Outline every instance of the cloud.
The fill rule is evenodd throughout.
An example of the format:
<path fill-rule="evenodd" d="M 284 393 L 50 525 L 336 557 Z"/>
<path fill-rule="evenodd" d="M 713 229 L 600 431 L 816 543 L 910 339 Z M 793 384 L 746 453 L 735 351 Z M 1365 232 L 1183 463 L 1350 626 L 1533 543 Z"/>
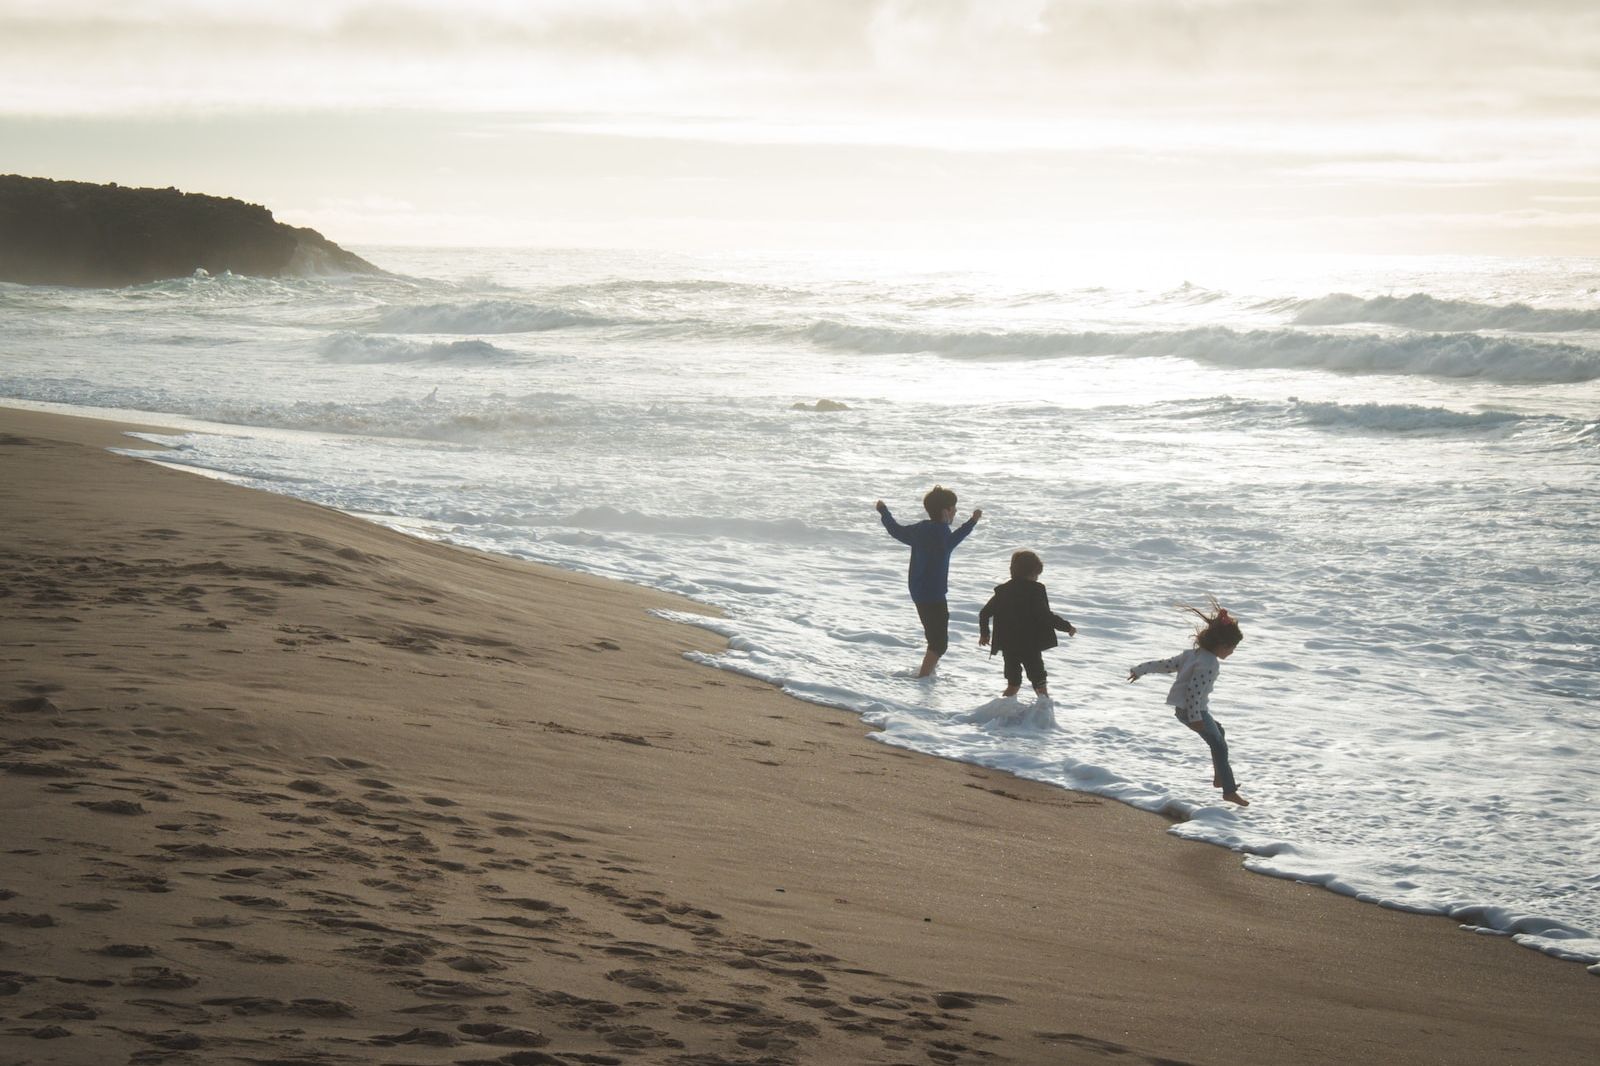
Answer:
<path fill-rule="evenodd" d="M 1480 108 L 1527 115 L 1596 96 L 1600 6 L 1568 0 L 833 0 L 420 0 L 399 4 L 352 0 L 187 0 L 0 2 L 0 107 L 55 114 L 165 109 L 419 107 L 478 111 L 590 107 L 696 113 L 760 110 L 783 117 L 838 118 L 868 111 L 893 116 L 946 112 L 1047 118 L 1137 114 L 1332 117 L 1404 113 L 1430 116 Z"/>
<path fill-rule="evenodd" d="M 317 161 L 318 198 L 381 189 L 416 208 L 327 202 L 314 209 L 364 232 L 398 230 L 432 212 L 422 240 L 465 225 L 444 203 L 500 180 L 510 212 L 536 177 L 563 211 L 608 181 L 638 180 L 603 205 L 639 204 L 618 226 L 626 237 L 646 218 L 681 217 L 685 228 L 721 217 L 734 229 L 807 204 L 806 233 L 833 222 L 820 205 L 848 203 L 838 218 L 872 218 L 905 203 L 909 231 L 958 202 L 980 232 L 1005 204 L 1138 220 L 1157 230 L 1202 213 L 1224 233 L 1240 218 L 1334 218 L 1341 233 L 1363 212 L 1428 211 L 1427 197 L 1474 197 L 1469 205 L 1427 216 L 1451 227 L 1484 212 L 1480 233 L 1552 231 L 1565 199 L 1536 201 L 1554 214 L 1517 215 L 1537 197 L 1583 196 L 1600 182 L 1600 5 L 1587 0 L 362 0 L 0 0 L 0 123 L 13 164 L 119 175 L 136 158 L 167 185 L 199 172 L 220 188 L 272 174 L 280 189 L 295 179 L 250 141 L 225 158 L 213 145 L 224 128 L 271 130 L 271 154 L 290 144 Z M 438 157 L 461 163 L 462 173 L 423 186 L 419 174 Z M 1572 201 L 1573 242 L 1595 235 L 1584 203 Z M 162 128 L 168 150 L 133 144 L 133 129 Z M 693 213 L 678 202 L 715 184 Z M 552 239 L 553 212 L 527 239 Z M 1040 228 L 1033 216 L 1013 222 L 1024 235 Z"/>

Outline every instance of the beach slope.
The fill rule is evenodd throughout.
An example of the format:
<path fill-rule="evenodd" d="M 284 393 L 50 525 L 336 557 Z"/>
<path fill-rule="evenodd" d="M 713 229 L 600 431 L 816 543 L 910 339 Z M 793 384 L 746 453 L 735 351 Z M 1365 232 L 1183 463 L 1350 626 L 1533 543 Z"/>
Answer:
<path fill-rule="evenodd" d="M 648 591 L 407 538 L 326 509 L 106 453 L 129 442 L 113 424 L 0 408 L 0 811 L 0 1061 L 8 1063 L 1542 1063 L 1590 1063 L 1600 1051 L 1600 983 L 1582 969 L 1454 926 L 1243 872 L 1234 854 L 1164 835 L 1161 819 L 1121 805 L 875 744 L 859 720 L 683 658 L 721 645 L 709 632 L 651 617 L 649 608 L 691 606 Z"/>

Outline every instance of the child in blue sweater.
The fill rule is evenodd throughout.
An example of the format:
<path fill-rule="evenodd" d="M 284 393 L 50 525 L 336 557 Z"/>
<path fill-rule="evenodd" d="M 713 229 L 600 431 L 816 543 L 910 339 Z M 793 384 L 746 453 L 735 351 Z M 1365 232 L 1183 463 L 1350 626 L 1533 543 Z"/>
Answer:
<path fill-rule="evenodd" d="M 910 525 L 900 525 L 881 499 L 874 503 L 885 529 L 895 538 L 911 547 L 908 575 L 908 587 L 925 632 L 927 648 L 917 676 L 928 677 L 949 646 L 948 571 L 950 554 L 972 531 L 983 513 L 975 508 L 967 521 L 955 530 L 950 529 L 956 513 L 957 496 L 954 492 L 937 485 L 925 497 L 923 503 L 929 519 Z"/>

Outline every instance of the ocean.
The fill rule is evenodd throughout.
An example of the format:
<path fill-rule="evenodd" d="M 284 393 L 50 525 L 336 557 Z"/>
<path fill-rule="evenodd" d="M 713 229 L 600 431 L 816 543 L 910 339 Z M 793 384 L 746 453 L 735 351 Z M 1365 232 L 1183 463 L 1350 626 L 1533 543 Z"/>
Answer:
<path fill-rule="evenodd" d="M 178 427 L 160 461 L 332 506 L 410 533 L 680 593 L 723 612 L 707 624 L 730 642 L 708 665 L 768 680 L 800 698 L 858 712 L 880 741 L 1116 799 L 1176 818 L 1170 832 L 1237 850 L 1245 867 L 1405 910 L 1450 915 L 1464 926 L 1600 969 L 1600 260 L 1313 259 L 1272 262 L 983 257 L 947 262 L 893 257 L 358 248 L 391 277 L 268 279 L 202 276 L 114 291 L 0 286 L 0 398 L 11 404 L 101 409 Z M 1160 675 L 1128 685 L 1129 666 L 1184 650 L 1193 631 L 1177 606 L 1211 596 L 1239 618 L 1247 639 L 1223 668 L 1211 707 L 1226 729 L 1248 810 L 1220 804 L 1204 743 L 1173 719 Z M 936 482 L 985 516 L 951 561 L 952 647 L 932 681 L 914 678 L 923 638 L 906 590 L 906 550 L 886 535 L 872 506 L 880 497 L 906 522 Z M 1000 664 L 977 645 L 977 613 L 1019 547 L 1039 553 L 1052 606 L 1080 631 L 1045 656 L 1053 702 L 1002 701 Z"/>

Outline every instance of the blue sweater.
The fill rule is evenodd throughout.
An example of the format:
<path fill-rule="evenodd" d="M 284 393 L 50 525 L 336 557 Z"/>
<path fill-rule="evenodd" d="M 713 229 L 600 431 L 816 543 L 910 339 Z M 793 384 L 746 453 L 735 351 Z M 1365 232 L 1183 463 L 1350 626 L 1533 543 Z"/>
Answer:
<path fill-rule="evenodd" d="M 976 520 L 972 518 L 953 531 L 948 523 L 928 519 L 908 526 L 899 525 L 886 507 L 879 513 L 885 529 L 898 540 L 910 546 L 911 553 L 908 571 L 908 585 L 912 601 L 919 603 L 933 603 L 946 601 L 948 593 L 948 571 L 950 555 L 974 528 Z"/>

